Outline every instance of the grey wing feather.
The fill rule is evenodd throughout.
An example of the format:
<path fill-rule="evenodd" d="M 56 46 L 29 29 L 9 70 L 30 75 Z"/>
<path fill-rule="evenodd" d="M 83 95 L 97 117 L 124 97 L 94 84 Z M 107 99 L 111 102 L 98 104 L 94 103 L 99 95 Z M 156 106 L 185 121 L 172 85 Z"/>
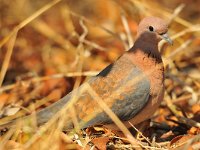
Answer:
<path fill-rule="evenodd" d="M 135 66 L 132 66 L 132 68 L 127 77 L 122 79 L 121 80 L 118 84 L 117 88 L 114 91 L 115 93 L 121 90 L 120 94 L 119 99 L 116 99 L 114 104 L 113 104 L 111 109 L 120 119 L 124 121 L 128 120 L 132 118 L 138 113 L 139 113 L 141 109 L 145 106 L 149 99 L 150 95 L 150 82 L 149 80 L 139 68 Z M 84 127 L 90 126 L 96 124 L 107 124 L 112 123 L 112 121 L 105 112 L 101 112 L 103 113 L 98 114 L 95 118 L 89 121 Z M 123 85 L 128 85 L 130 81 L 138 80 L 137 77 L 142 77 L 139 81 L 132 84 L 130 84 L 130 86 L 125 88 L 133 89 L 131 90 L 133 91 L 129 91 L 123 90 L 122 84 Z M 106 67 L 105 70 L 111 70 L 110 67 L 113 67 L 113 65 L 109 65 L 107 69 Z M 105 74 L 103 69 L 103 71 L 97 76 L 101 76 Z M 122 73 L 123 72 L 123 68 L 121 68 Z M 96 82 L 94 80 L 93 78 L 92 82 Z"/>
<path fill-rule="evenodd" d="M 38 124 L 41 125 L 45 123 L 49 120 L 59 111 L 68 103 L 71 98 L 72 92 L 71 92 L 58 101 L 47 107 L 37 112 L 36 115 Z"/>
<path fill-rule="evenodd" d="M 105 87 L 106 86 L 114 89 L 108 90 L 111 91 L 114 93 L 119 93 L 118 96 L 114 97 L 115 98 L 115 102 L 112 106 L 112 111 L 122 120 L 128 120 L 132 118 L 144 107 L 148 100 L 150 95 L 150 83 L 148 79 L 140 69 L 136 66 L 132 64 L 127 68 L 126 67 L 122 68 L 120 68 L 116 65 L 111 64 L 101 71 L 97 76 L 93 77 L 87 81 L 90 84 L 98 84 L 99 80 L 99 78 L 103 78 L 106 83 Z M 42 110 L 37 113 L 38 119 L 39 124 L 42 124 L 46 122 L 61 109 L 61 107 L 65 106 L 71 98 L 72 94 L 72 92 L 67 95 L 57 102 L 46 108 Z M 111 123 L 112 121 L 107 115 L 105 112 L 102 112 L 85 124 L 83 127 L 86 127 L 97 124 L 101 124 Z M 130 66 L 130 69 L 125 77 L 122 77 L 116 84 L 114 88 L 113 86 L 109 84 L 112 84 L 111 80 L 115 80 L 116 79 L 112 79 L 112 72 L 116 73 L 117 72 L 121 72 L 121 73 L 125 72 L 125 70 L 129 69 Z M 134 81 L 137 77 L 143 77 L 138 82 L 131 84 L 130 85 L 130 81 Z M 76 90 L 80 90 L 82 86 L 81 86 Z M 80 96 L 84 98 L 84 94 Z M 125 86 L 125 91 L 123 88 Z M 111 75 L 111 78 L 108 76 Z M 126 90 L 127 88 L 130 90 Z M 102 90 L 104 89 L 99 89 Z M 112 93 L 111 94 L 112 97 Z"/>
<path fill-rule="evenodd" d="M 111 108 L 114 113 L 122 120 L 128 120 L 132 118 L 144 107 L 148 100 L 150 95 L 150 83 L 148 79 L 140 69 L 128 60 L 122 58 L 121 61 L 117 61 L 113 64 L 110 65 L 103 70 L 96 76 L 88 80 L 88 84 L 96 84 L 95 88 L 104 93 L 109 92 L 113 92 L 105 95 L 109 95 L 114 101 Z M 39 125 L 46 123 L 50 119 L 62 108 L 67 105 L 71 98 L 74 91 L 68 94 L 58 101 L 44 109 L 36 113 L 37 117 L 37 121 Z M 105 112 L 101 112 L 95 117 L 84 125 L 83 127 L 86 127 L 97 124 L 101 124 L 111 123 L 112 121 Z M 130 85 L 130 81 L 131 81 L 138 77 L 143 77 L 136 83 Z M 88 98 L 87 92 L 81 95 L 80 100 L 84 100 L 83 96 L 84 97 Z M 104 81 L 104 85 L 99 87 L 98 83 Z M 75 92 L 79 92 L 82 87 L 81 85 Z M 69 122 L 71 129 L 71 122 Z M 117 74 L 121 74 L 118 77 Z M 117 92 L 118 96 L 115 96 Z M 102 97 L 103 100 L 106 97 Z M 123 66 L 121 68 L 118 66 Z M 111 84 L 115 84 L 114 86 Z M 25 119 L 29 117 L 27 116 Z"/>

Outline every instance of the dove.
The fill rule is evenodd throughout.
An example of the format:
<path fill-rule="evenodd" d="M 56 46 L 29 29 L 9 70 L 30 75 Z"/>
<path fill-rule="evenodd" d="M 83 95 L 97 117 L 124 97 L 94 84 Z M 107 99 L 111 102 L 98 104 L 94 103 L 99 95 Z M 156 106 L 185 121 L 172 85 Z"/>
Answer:
<path fill-rule="evenodd" d="M 80 86 L 79 88 L 75 89 L 61 99 L 36 113 L 36 117 L 38 125 L 41 125 L 47 122 L 72 100 L 73 95 L 78 94 L 77 99 L 73 104 L 74 109 L 78 123 L 82 123 L 81 128 L 84 128 L 101 124 L 105 125 L 108 127 L 113 127 L 113 120 L 104 112 L 96 101 L 94 96 L 91 96 L 87 90 L 81 93 L 81 91 L 86 83 L 92 88 L 92 89 L 102 100 L 117 116 L 126 126 L 127 128 L 130 127 L 130 123 L 136 125 L 143 122 L 151 117 L 157 109 L 162 101 L 164 96 L 164 68 L 161 55 L 158 49 L 158 43 L 163 39 L 172 45 L 172 41 L 167 34 L 168 30 L 168 23 L 163 19 L 156 17 L 146 17 L 140 21 L 138 26 L 136 38 L 133 46 L 123 54 L 114 62 L 106 67 L 96 76 L 92 77 Z M 67 130 L 74 127 L 72 119 L 67 119 L 64 125 Z M 70 114 L 70 109 L 65 112 Z M 90 115 L 94 115 L 93 117 L 88 119 Z M 0 125 L 0 127 L 6 127 L 6 125 Z M 7 126 L 9 126 L 8 122 Z"/>

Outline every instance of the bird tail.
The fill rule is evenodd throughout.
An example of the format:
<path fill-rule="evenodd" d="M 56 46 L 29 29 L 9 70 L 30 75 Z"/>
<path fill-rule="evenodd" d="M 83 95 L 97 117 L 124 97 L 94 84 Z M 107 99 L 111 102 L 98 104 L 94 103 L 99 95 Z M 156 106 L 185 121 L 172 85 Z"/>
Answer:
<path fill-rule="evenodd" d="M 45 123 L 50 120 L 54 115 L 55 117 L 55 114 L 59 112 L 62 108 L 66 106 L 66 103 L 67 105 L 69 101 L 70 101 L 72 93 L 70 93 L 68 94 L 61 99 L 47 107 L 43 109 L 36 113 L 36 116 L 38 125 L 41 125 Z"/>
<path fill-rule="evenodd" d="M 37 121 L 36 120 L 37 125 L 41 125 L 45 123 L 49 120 L 60 110 L 66 105 L 71 98 L 71 93 L 68 94 L 61 99 L 47 107 L 37 112 L 36 113 L 36 119 Z M 26 122 L 28 119 L 29 121 L 33 119 L 31 115 L 27 115 L 29 116 L 26 116 L 19 118 L 11 120 L 7 122 L 3 121 L 1 122 L 0 120 L 0 130 L 6 129 L 6 128 L 8 129 L 14 127 L 16 127 L 18 123 L 19 122 L 21 121 Z"/>

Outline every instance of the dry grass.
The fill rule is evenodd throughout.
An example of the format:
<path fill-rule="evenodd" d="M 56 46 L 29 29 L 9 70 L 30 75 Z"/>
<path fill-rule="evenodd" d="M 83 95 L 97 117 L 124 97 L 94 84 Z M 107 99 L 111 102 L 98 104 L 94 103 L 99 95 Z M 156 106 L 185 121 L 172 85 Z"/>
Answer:
<path fill-rule="evenodd" d="M 200 15 L 192 13 L 199 4 L 188 6 L 183 4 L 178 0 L 169 2 L 170 6 L 163 1 L 143 1 L 135 0 L 119 1 L 115 0 L 111 1 L 104 0 L 100 1 L 95 0 L 75 1 L 70 0 L 36 1 L 15 0 L 12 4 L 8 1 L 2 1 L 0 8 L 2 13 L 6 17 L 2 18 L 0 37 L 0 63 L 1 67 L 0 78 L 0 124 L 14 119 L 27 114 L 31 114 L 31 119 L 25 121 L 21 120 L 15 127 L 2 134 L 0 141 L 0 149 L 76 149 L 84 149 L 105 148 L 106 144 L 111 148 L 126 149 L 151 149 L 188 148 L 199 149 L 200 118 L 200 74 Z M 158 16 L 170 22 L 170 34 L 175 44 L 171 47 L 167 47 L 164 42 L 160 42 L 160 49 L 165 63 L 166 85 L 165 99 L 153 118 L 153 124 L 150 128 L 151 132 L 144 135 L 138 131 L 138 136 L 134 137 L 130 132 L 109 108 L 93 90 L 88 84 L 82 91 L 87 90 L 95 99 L 101 108 L 109 115 L 122 131 L 124 135 L 112 133 L 103 128 L 86 129 L 86 131 L 80 131 L 81 125 L 77 121 L 75 108 L 72 106 L 78 99 L 79 94 L 74 94 L 69 104 L 65 107 L 46 124 L 40 127 L 37 126 L 35 115 L 35 111 L 43 108 L 58 100 L 65 95 L 71 90 L 78 87 L 87 76 L 92 76 L 96 74 L 107 65 L 112 62 L 126 50 L 132 46 L 136 32 L 138 22 L 145 16 L 151 15 Z M 72 119 L 75 126 L 73 130 L 63 133 L 62 130 L 68 119 Z M 91 114 L 88 119 L 92 118 L 96 114 Z M 70 114 L 66 114 L 66 110 L 70 110 Z M 100 136 L 94 135 L 100 131 Z M 196 3 L 192 0 L 188 0 L 192 3 Z"/>

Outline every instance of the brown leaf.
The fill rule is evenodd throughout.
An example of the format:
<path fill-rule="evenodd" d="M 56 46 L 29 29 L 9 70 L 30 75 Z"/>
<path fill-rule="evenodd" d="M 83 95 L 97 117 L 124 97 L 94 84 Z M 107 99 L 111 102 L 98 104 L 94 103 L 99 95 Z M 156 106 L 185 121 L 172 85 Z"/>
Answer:
<path fill-rule="evenodd" d="M 16 114 L 20 109 L 19 107 L 9 107 L 5 108 L 5 109 L 3 113 L 3 115 L 7 116 L 11 116 Z"/>
<path fill-rule="evenodd" d="M 95 134 L 95 136 L 105 134 L 106 131 L 105 130 L 102 126 L 98 126 L 94 127 L 88 127 L 86 130 L 86 134 L 90 136 L 94 136 Z"/>
<path fill-rule="evenodd" d="M 62 97 L 62 90 L 59 89 L 61 88 L 57 89 L 56 89 L 51 92 L 47 97 L 52 100 L 55 101 L 56 101 Z"/>
<path fill-rule="evenodd" d="M 63 78 L 50 78 L 50 79 L 43 82 L 43 87 L 41 93 L 44 96 L 48 95 L 50 92 L 56 88 L 60 88 L 62 94 L 66 92 L 66 89 L 68 92 L 70 85 L 69 87 L 69 83 Z M 52 75 L 56 73 L 55 69 L 48 67 L 50 68 L 46 68 L 45 73 L 45 75 Z"/>
<path fill-rule="evenodd" d="M 192 110 L 194 114 L 198 112 L 199 110 L 200 112 L 200 104 L 195 104 L 192 106 Z"/>
<path fill-rule="evenodd" d="M 160 138 L 165 138 L 163 139 L 170 137 L 170 136 L 174 136 L 174 134 L 171 130 L 168 132 L 163 134 Z"/>
<path fill-rule="evenodd" d="M 188 131 L 188 135 L 189 134 L 195 135 L 200 134 L 200 128 L 194 127 L 193 127 Z"/>
<path fill-rule="evenodd" d="M 1 109 L 7 101 L 9 97 L 9 94 L 3 93 L 1 94 L 0 95 L 0 111 Z"/>
<path fill-rule="evenodd" d="M 4 147 L 3 150 L 23 150 L 22 145 L 21 144 L 16 142 L 12 140 L 11 140 L 7 141 L 7 142 Z"/>
<path fill-rule="evenodd" d="M 178 136 L 172 139 L 169 145 L 170 150 L 171 149 L 176 148 L 180 148 L 178 149 L 184 148 L 187 143 L 187 141 L 193 137 L 195 136 L 193 135 L 184 135 L 186 136 L 181 135 L 179 136 Z"/>
<path fill-rule="evenodd" d="M 100 138 L 96 138 L 91 141 L 95 146 L 97 149 L 102 150 L 106 150 L 106 145 L 108 142 L 109 141 L 109 137 L 98 137 Z"/>

